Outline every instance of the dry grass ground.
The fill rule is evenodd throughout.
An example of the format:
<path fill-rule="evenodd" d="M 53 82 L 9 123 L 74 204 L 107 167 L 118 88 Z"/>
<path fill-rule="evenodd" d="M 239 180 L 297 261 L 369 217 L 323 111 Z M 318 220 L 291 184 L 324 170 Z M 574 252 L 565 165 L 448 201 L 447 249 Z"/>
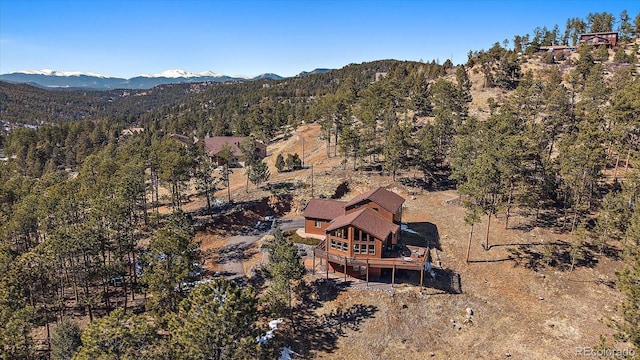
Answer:
<path fill-rule="evenodd" d="M 349 183 L 349 192 L 343 197 L 347 199 L 376 186 L 389 186 L 407 199 L 403 219 L 418 230 L 431 229 L 434 242 L 434 260 L 441 262 L 442 268 L 460 276 L 461 294 L 453 294 L 428 285 L 424 291 L 413 285 L 400 284 L 392 296 L 380 291 L 358 290 L 344 290 L 306 309 L 301 316 L 306 327 L 298 330 L 293 346 L 294 350 L 317 359 L 417 359 L 427 358 L 462 359 L 492 359 L 510 357 L 516 359 L 571 359 L 576 357 L 576 347 L 598 346 L 600 335 L 612 333 L 602 320 L 615 315 L 615 306 L 620 300 L 620 294 L 612 287 L 615 272 L 621 265 L 618 260 L 593 252 L 592 258 L 571 272 L 566 266 L 543 266 L 537 257 L 547 244 L 569 244 L 572 239 L 570 234 L 557 232 L 550 228 L 532 228 L 528 217 L 515 217 L 510 220 L 511 228 L 506 230 L 503 218 L 493 219 L 490 234 L 491 250 L 485 251 L 482 245 L 486 223 L 477 224 L 471 248 L 471 264 L 464 263 L 470 227 L 464 223 L 464 209 L 453 201 L 457 196 L 455 190 L 429 192 L 392 183 L 390 177 L 372 173 L 350 171 L 351 163 L 344 167 L 339 157 L 327 158 L 325 141 L 317 139 L 321 128 L 316 124 L 308 124 L 294 130 L 290 138 L 269 145 L 267 161 L 271 171 L 270 184 L 293 184 L 289 206 L 284 215 L 299 215 L 310 198 L 311 169 L 278 174 L 274 165 L 277 154 L 302 153 L 302 137 L 305 143 L 305 164 L 314 166 L 314 195 L 331 196 L 338 185 L 344 182 Z M 485 120 L 488 115 L 487 98 L 492 97 L 501 103 L 508 95 L 502 90 L 482 89 L 482 74 L 472 73 L 474 101 L 469 105 L 471 114 Z M 252 188 L 248 193 L 244 191 L 243 171 L 239 168 L 232 178 L 233 197 L 237 202 L 270 197 L 269 191 Z M 197 239 L 202 241 L 203 252 L 212 254 L 205 265 L 215 271 L 215 250 L 224 244 L 224 234 L 213 235 L 199 233 Z M 260 261 L 262 254 L 255 249 L 248 249 L 251 253 L 244 272 Z M 195 199 L 184 208 L 194 209 L 204 206 L 202 200 Z M 467 307 L 473 310 L 472 322 L 465 323 Z M 225 191 L 216 194 L 224 199 Z M 338 313 L 344 321 L 336 320 Z M 343 319 L 346 312 L 351 318 Z M 337 330 L 328 332 L 330 326 Z"/>
<path fill-rule="evenodd" d="M 446 201 L 457 196 L 453 191 L 417 194 L 416 200 L 408 200 L 404 219 L 410 222 L 429 222 L 437 225 L 441 249 L 438 253 L 444 267 L 460 274 L 462 294 L 451 294 L 428 288 L 420 294 L 419 288 L 407 285 L 400 287 L 393 297 L 381 292 L 354 290 L 342 292 L 335 300 L 326 303 L 317 311 L 319 315 L 338 308 L 346 309 L 358 304 L 376 306 L 376 311 L 356 330 L 347 329 L 331 352 L 321 351 L 313 354 L 318 358 L 337 359 L 418 359 L 432 356 L 450 359 L 483 358 L 490 359 L 505 357 L 509 354 L 517 359 L 570 359 L 575 357 L 576 347 L 595 346 L 599 343 L 599 335 L 611 332 L 600 321 L 614 314 L 614 306 L 620 295 L 606 284 L 613 279 L 617 263 L 602 256 L 593 267 L 580 267 L 574 271 L 550 268 L 535 271 L 520 265 L 515 260 L 505 260 L 520 246 L 507 244 L 530 244 L 536 246 L 543 241 L 560 240 L 567 236 L 540 229 L 534 231 L 504 230 L 504 223 L 495 222 L 491 232 L 492 250 L 486 251 L 480 246 L 481 236 L 476 236 L 472 246 L 472 263 L 467 266 L 464 262 L 469 228 L 462 220 L 464 211 L 461 207 L 446 205 Z M 465 324 L 466 308 L 473 308 L 473 322 Z"/>
<path fill-rule="evenodd" d="M 453 201 L 457 196 L 455 191 L 428 192 L 393 184 L 388 176 L 344 172 L 339 166 L 324 171 L 337 173 L 320 180 L 328 190 L 347 180 L 351 190 L 344 198 L 349 198 L 375 186 L 388 185 L 406 198 L 404 220 L 417 230 L 425 229 L 425 223 L 435 229 L 434 260 L 440 260 L 443 268 L 460 275 L 462 294 L 452 294 L 429 286 L 421 293 L 416 285 L 400 284 L 393 297 L 381 291 L 345 290 L 332 299 L 327 299 L 304 316 L 314 326 L 320 326 L 328 315 L 358 309 L 368 309 L 353 327 L 346 321 L 337 335 L 312 342 L 303 337 L 292 345 L 300 351 L 318 359 L 416 359 L 428 357 L 460 359 L 469 358 L 495 359 L 510 355 L 517 359 L 574 359 L 576 347 L 598 345 L 600 334 L 609 334 L 610 330 L 600 321 L 615 314 L 614 306 L 620 300 L 619 293 L 610 286 L 619 263 L 604 256 L 597 256 L 589 263 L 570 272 L 566 267 L 537 266 L 536 270 L 528 267 L 528 249 L 536 249 L 544 244 L 569 242 L 572 235 L 555 232 L 551 229 L 525 227 L 531 219 L 515 216 L 510 222 L 515 229 L 504 230 L 504 219 L 493 219 L 490 236 L 491 249 L 487 252 L 481 247 L 486 223 L 477 224 L 471 251 L 471 264 L 464 263 L 470 227 L 463 222 L 464 209 Z M 199 234 L 204 250 L 223 246 L 223 235 L 209 237 Z M 249 268 L 262 260 L 262 254 L 255 249 L 247 249 L 252 252 L 244 265 L 246 274 Z M 473 309 L 473 323 L 464 323 L 467 308 Z M 310 195 L 307 190 L 297 190 L 293 200 Z M 279 174 L 281 181 L 287 181 L 286 176 L 298 176 L 294 173 Z M 215 256 L 205 263 L 215 270 Z M 260 192 L 252 191 L 251 195 L 260 196 Z M 293 208 L 291 214 L 297 214 Z"/>

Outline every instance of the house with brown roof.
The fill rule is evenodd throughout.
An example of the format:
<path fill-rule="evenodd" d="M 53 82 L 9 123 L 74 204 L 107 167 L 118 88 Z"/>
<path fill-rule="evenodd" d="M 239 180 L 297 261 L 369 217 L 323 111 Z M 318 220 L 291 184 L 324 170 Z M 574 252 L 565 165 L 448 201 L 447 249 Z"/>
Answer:
<path fill-rule="evenodd" d="M 186 136 L 178 134 L 171 134 L 170 137 L 186 146 L 202 143 L 205 148 L 206 153 L 215 160 L 218 165 L 222 165 L 222 163 L 218 157 L 218 154 L 227 146 L 231 152 L 232 158 L 231 166 L 243 166 L 243 163 L 239 161 L 243 155 L 242 151 L 240 147 L 242 142 L 253 139 L 249 137 L 227 136 L 216 136 L 212 137 L 206 136 L 202 141 L 196 137 L 190 138 Z M 265 158 L 267 154 L 267 146 L 261 142 L 254 139 L 255 144 L 256 154 L 259 159 Z"/>
<path fill-rule="evenodd" d="M 549 52 L 554 54 L 564 52 L 573 52 L 577 51 L 577 47 L 573 46 L 557 45 L 553 45 L 549 46 L 541 46 L 539 47 L 539 51 L 540 53 L 545 52 Z"/>
<path fill-rule="evenodd" d="M 329 199 L 311 199 L 305 208 L 303 215 L 305 219 L 305 234 L 325 235 L 325 231 L 331 221 L 345 213 L 344 207 L 347 202 Z"/>
<path fill-rule="evenodd" d="M 368 280 L 370 276 L 376 278 L 381 276 L 384 269 L 392 269 L 392 283 L 396 269 L 420 270 L 422 276 L 429 249 L 411 246 L 405 246 L 399 243 L 401 229 L 402 209 L 405 199 L 397 194 L 384 188 L 380 187 L 361 194 L 347 202 L 325 199 L 314 199 L 310 201 L 304 211 L 306 233 L 324 235 L 324 240 L 314 249 L 314 270 L 316 255 L 325 261 L 327 277 L 329 270 L 336 271 L 356 277 L 364 277 Z"/>
<path fill-rule="evenodd" d="M 203 140 L 204 145 L 209 156 L 215 159 L 218 159 L 218 155 L 226 146 L 230 149 L 234 161 L 234 165 L 243 165 L 239 160 L 243 155 L 240 146 L 243 142 L 252 138 L 248 137 L 224 136 L 216 136 L 212 137 L 205 137 Z M 267 148 L 265 144 L 254 139 L 256 150 L 259 159 L 263 159 L 267 154 Z"/>
<path fill-rule="evenodd" d="M 345 214 L 348 214 L 362 208 L 369 208 L 379 213 L 379 215 L 387 221 L 397 224 L 401 224 L 402 214 L 402 206 L 406 200 L 399 195 L 382 187 L 379 187 L 357 196 L 348 202 L 345 206 Z"/>
<path fill-rule="evenodd" d="M 612 47 L 616 46 L 618 38 L 618 32 L 597 32 L 595 33 L 586 33 L 580 35 L 579 44 L 582 45 L 586 45 L 597 46 L 604 45 L 608 47 Z"/>

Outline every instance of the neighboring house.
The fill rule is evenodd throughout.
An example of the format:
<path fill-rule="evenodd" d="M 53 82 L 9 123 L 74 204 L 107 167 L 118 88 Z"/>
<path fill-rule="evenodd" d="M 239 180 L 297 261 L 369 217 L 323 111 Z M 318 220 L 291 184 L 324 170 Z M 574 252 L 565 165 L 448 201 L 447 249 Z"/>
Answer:
<path fill-rule="evenodd" d="M 226 146 L 230 147 L 233 159 L 231 166 L 245 165 L 238 159 L 241 159 L 243 155 L 239 145 L 244 141 L 252 138 L 248 137 L 218 136 L 211 137 L 207 136 L 202 140 L 207 154 L 214 159 L 218 165 L 222 165 L 222 163 L 218 158 L 219 152 Z M 192 139 L 187 136 L 177 134 L 173 134 L 169 137 L 187 146 L 200 143 L 199 139 L 195 137 Z M 267 149 L 266 145 L 254 139 L 257 154 L 259 159 L 265 158 L 267 154 Z"/>
<path fill-rule="evenodd" d="M 573 52 L 577 51 L 577 47 L 568 46 L 560 45 L 555 45 L 553 46 L 540 46 L 539 51 L 540 52 L 551 52 L 555 54 L 555 53 L 566 52 Z"/>
<path fill-rule="evenodd" d="M 405 199 L 395 193 L 381 187 L 359 195 L 347 202 L 323 199 L 312 199 L 304 210 L 305 224 L 305 232 L 311 234 L 322 234 L 326 238 L 314 249 L 314 269 L 316 256 L 326 260 L 327 277 L 329 269 L 356 277 L 364 277 L 368 280 L 370 276 L 377 278 L 381 276 L 384 269 L 392 269 L 392 283 L 394 279 L 396 269 L 424 270 L 428 249 L 403 245 L 399 243 L 402 215 L 402 206 Z"/>
<path fill-rule="evenodd" d="M 124 137 L 136 134 L 142 133 L 144 132 L 144 128 L 138 127 L 131 127 L 133 128 L 129 128 L 121 130 L 121 136 Z"/>
<path fill-rule="evenodd" d="M 170 137 L 175 140 L 183 144 L 188 147 L 194 144 L 194 142 L 197 142 L 197 138 L 192 139 L 186 136 L 177 134 L 171 134 Z"/>
<path fill-rule="evenodd" d="M 582 45 L 586 45 L 597 46 L 604 45 L 608 47 L 612 47 L 616 46 L 618 38 L 618 32 L 599 32 L 597 33 L 588 33 L 580 35 L 579 44 Z"/>
<path fill-rule="evenodd" d="M 244 164 L 238 160 L 242 158 L 242 152 L 239 145 L 244 141 L 251 138 L 247 137 L 219 136 L 215 136 L 213 137 L 206 137 L 203 139 L 204 145 L 209 156 L 217 160 L 219 165 L 221 164 L 218 158 L 219 152 L 226 146 L 230 146 L 234 161 L 234 165 L 238 164 L 242 165 Z M 254 139 L 258 157 L 261 159 L 265 158 L 267 153 L 267 149 L 266 145 Z"/>

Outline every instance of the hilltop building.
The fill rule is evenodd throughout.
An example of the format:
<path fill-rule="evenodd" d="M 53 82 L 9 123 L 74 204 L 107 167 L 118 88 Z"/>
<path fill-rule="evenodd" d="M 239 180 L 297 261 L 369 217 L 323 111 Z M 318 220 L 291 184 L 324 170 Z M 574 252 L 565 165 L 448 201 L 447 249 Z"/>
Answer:
<path fill-rule="evenodd" d="M 586 33 L 580 35 L 579 44 L 582 45 L 586 45 L 597 46 L 604 45 L 607 47 L 615 47 L 617 43 L 618 39 L 618 32 L 598 32 L 596 33 Z"/>
<path fill-rule="evenodd" d="M 305 218 L 305 233 L 324 239 L 314 250 L 314 269 L 315 267 L 315 256 L 325 260 L 326 271 L 340 272 L 355 277 L 365 277 L 368 282 L 369 277 L 379 278 L 385 269 L 392 269 L 392 283 L 395 282 L 395 269 L 421 270 L 421 284 L 428 255 L 428 248 L 404 245 L 399 242 L 401 230 L 402 209 L 405 199 L 399 195 L 382 187 L 364 193 L 347 202 L 327 199 L 313 199 L 307 205 L 303 214 Z"/>

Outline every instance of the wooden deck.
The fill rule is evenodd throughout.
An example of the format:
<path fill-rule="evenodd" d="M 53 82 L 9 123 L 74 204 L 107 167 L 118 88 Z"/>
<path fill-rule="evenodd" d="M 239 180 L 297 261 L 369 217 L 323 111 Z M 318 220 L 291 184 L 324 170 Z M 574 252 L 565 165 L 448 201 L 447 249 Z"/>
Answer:
<path fill-rule="evenodd" d="M 327 252 L 325 239 L 314 249 L 313 255 L 314 273 L 315 271 L 315 258 L 317 257 L 340 265 L 347 266 L 365 266 L 367 269 L 366 277 L 368 283 L 369 267 L 388 269 L 392 269 L 392 287 L 395 281 L 395 269 L 417 270 L 421 272 L 421 277 L 420 282 L 422 287 L 426 262 L 428 258 L 429 249 L 421 247 L 404 245 L 398 250 L 384 252 L 382 258 L 356 258 L 343 256 Z M 327 267 L 327 277 L 328 275 L 328 265 Z M 345 271 L 345 281 L 347 275 Z"/>

